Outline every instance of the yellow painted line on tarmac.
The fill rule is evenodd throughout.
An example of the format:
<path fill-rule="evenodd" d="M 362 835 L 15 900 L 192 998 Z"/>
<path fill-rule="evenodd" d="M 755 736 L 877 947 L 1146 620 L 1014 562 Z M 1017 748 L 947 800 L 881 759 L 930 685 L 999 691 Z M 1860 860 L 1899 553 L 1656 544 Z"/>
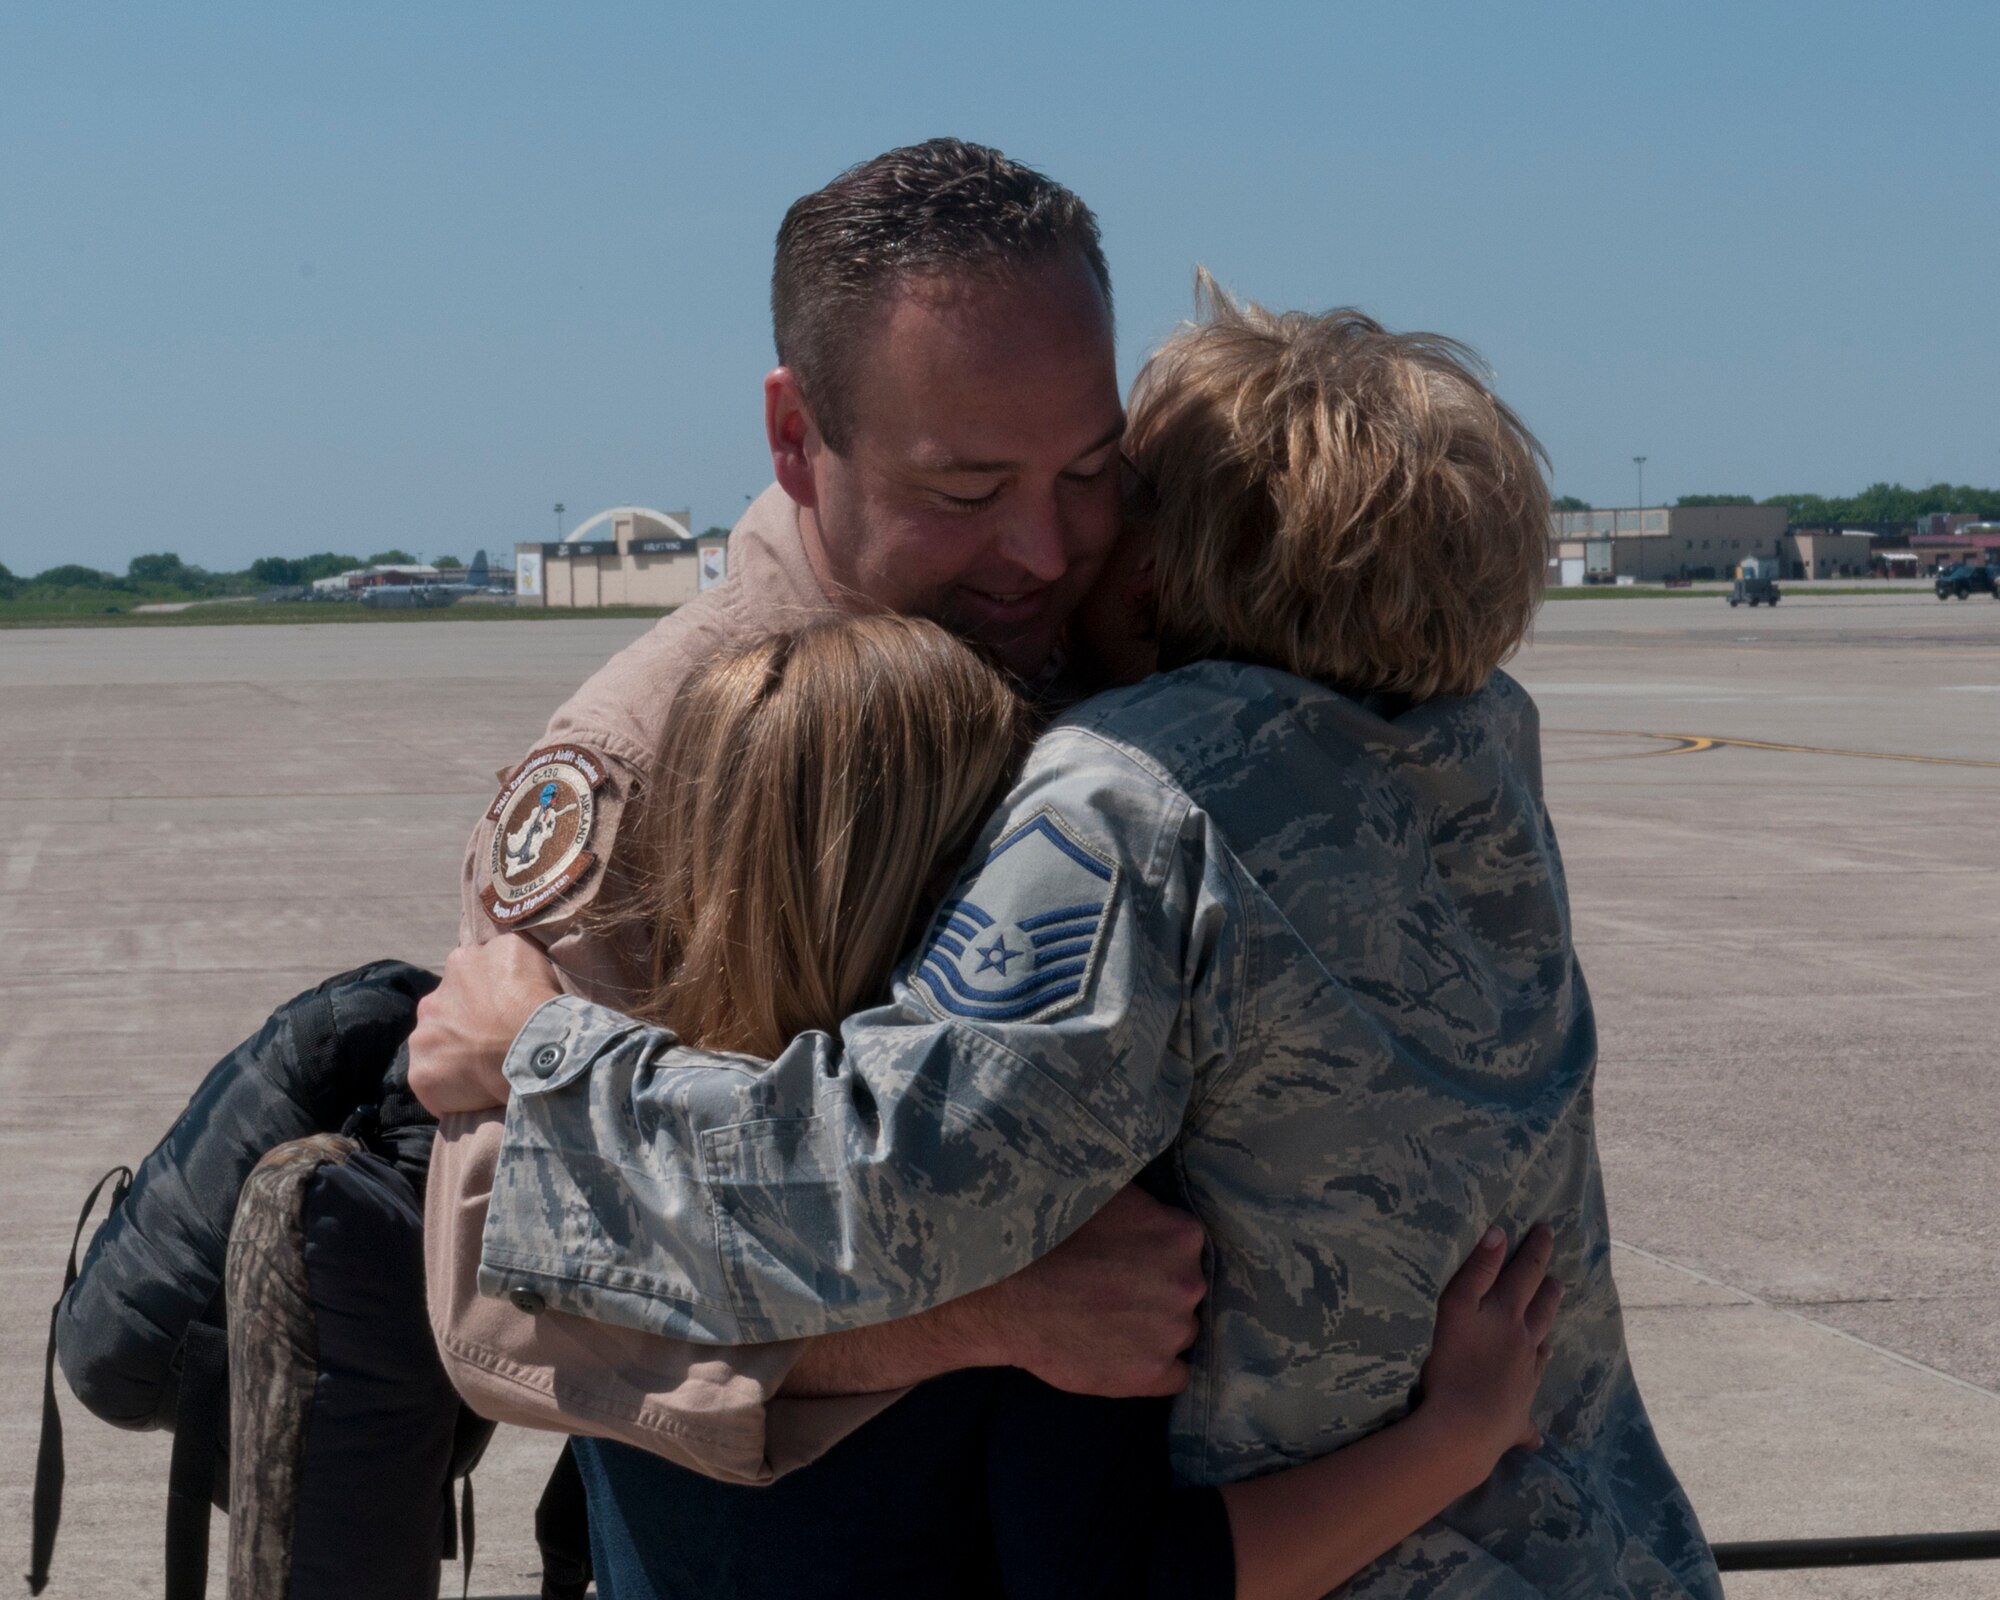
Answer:
<path fill-rule="evenodd" d="M 1668 744 L 1670 748 L 1640 753 L 1633 759 L 1701 753 L 1721 747 L 1731 747 L 1813 755 L 1994 770 L 2000 770 L 2000 761 L 1809 746 L 1717 736 L 1652 732 L 1648 731 L 1569 728 L 1550 728 L 1550 732 L 1586 736 L 1656 740 Z"/>
<path fill-rule="evenodd" d="M 1714 741 L 1704 736 L 1684 736 L 1634 733 L 1625 731 L 1569 728 L 1547 728 L 1546 732 L 1587 737 L 1656 739 L 1669 741 L 1671 748 L 1662 749 L 1624 750 L 1609 754 L 1577 756 L 1555 756 L 1547 759 L 1556 764 L 1584 764 L 1629 761 L 1696 752 L 1714 747 Z"/>

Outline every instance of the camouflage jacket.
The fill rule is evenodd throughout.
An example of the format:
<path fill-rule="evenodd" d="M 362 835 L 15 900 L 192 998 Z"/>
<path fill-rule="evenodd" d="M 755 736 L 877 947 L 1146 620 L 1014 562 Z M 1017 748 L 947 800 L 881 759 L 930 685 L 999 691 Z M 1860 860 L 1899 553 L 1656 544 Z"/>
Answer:
<path fill-rule="evenodd" d="M 1428 1345 L 1438 1294 L 1488 1222 L 1552 1224 L 1566 1294 L 1540 1410 L 1546 1448 L 1509 1454 L 1490 1481 L 1353 1583 L 1364 1596 L 1719 1595 L 1697 1522 L 1656 1444 L 1627 1363 L 1591 1118 L 1595 1036 L 1541 785 L 1533 702 L 1503 674 L 1473 697 L 1430 702 L 1390 720 L 1345 695 L 1265 668 L 1209 661 L 1083 703 L 1041 738 L 887 1004 L 795 1042 L 775 1063 L 705 1053 L 573 996 L 549 1002 L 521 1033 L 506 1063 L 513 1094 L 485 1239 L 480 1285 L 490 1294 L 528 1287 L 562 1309 L 682 1337 L 734 1343 L 795 1337 L 906 1315 L 994 1281 L 1049 1250 L 1142 1168 L 1202 1218 L 1213 1244 L 1192 1384 L 1176 1405 L 1171 1450 L 1183 1482 L 1225 1483 L 1334 1450 L 1405 1412 Z"/>

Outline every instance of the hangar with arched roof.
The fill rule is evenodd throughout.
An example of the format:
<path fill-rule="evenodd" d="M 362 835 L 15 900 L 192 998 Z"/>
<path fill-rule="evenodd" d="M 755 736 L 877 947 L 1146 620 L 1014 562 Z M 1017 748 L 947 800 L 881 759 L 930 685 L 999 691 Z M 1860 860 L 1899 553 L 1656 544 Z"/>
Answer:
<path fill-rule="evenodd" d="M 726 572 L 726 546 L 722 537 L 695 537 L 687 511 L 669 513 L 638 506 L 616 506 L 590 516 L 558 542 L 516 544 L 516 605 L 564 608 L 590 608 L 617 605 L 674 607 L 721 581 Z"/>

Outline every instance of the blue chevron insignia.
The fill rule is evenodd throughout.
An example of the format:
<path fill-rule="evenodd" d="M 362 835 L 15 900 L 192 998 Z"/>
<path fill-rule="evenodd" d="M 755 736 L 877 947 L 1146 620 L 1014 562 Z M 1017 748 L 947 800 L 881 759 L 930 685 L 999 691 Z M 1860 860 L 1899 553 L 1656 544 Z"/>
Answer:
<path fill-rule="evenodd" d="M 1078 1005 L 1089 981 L 1121 880 L 1116 865 L 1087 844 L 1052 809 L 1045 809 L 994 845 L 961 893 L 940 907 L 926 951 L 909 977 L 915 990 L 939 1017 L 995 1022 L 1043 1021 Z"/>

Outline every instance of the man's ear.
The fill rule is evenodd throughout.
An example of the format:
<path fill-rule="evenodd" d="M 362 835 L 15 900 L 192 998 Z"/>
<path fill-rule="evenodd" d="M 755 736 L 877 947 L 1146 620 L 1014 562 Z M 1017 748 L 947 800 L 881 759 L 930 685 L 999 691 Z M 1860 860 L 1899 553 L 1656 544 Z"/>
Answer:
<path fill-rule="evenodd" d="M 774 475 L 781 488 L 797 505 L 817 508 L 817 492 L 812 466 L 812 454 L 821 446 L 818 431 L 797 380 L 789 367 L 779 366 L 764 379 L 765 422 Z"/>

